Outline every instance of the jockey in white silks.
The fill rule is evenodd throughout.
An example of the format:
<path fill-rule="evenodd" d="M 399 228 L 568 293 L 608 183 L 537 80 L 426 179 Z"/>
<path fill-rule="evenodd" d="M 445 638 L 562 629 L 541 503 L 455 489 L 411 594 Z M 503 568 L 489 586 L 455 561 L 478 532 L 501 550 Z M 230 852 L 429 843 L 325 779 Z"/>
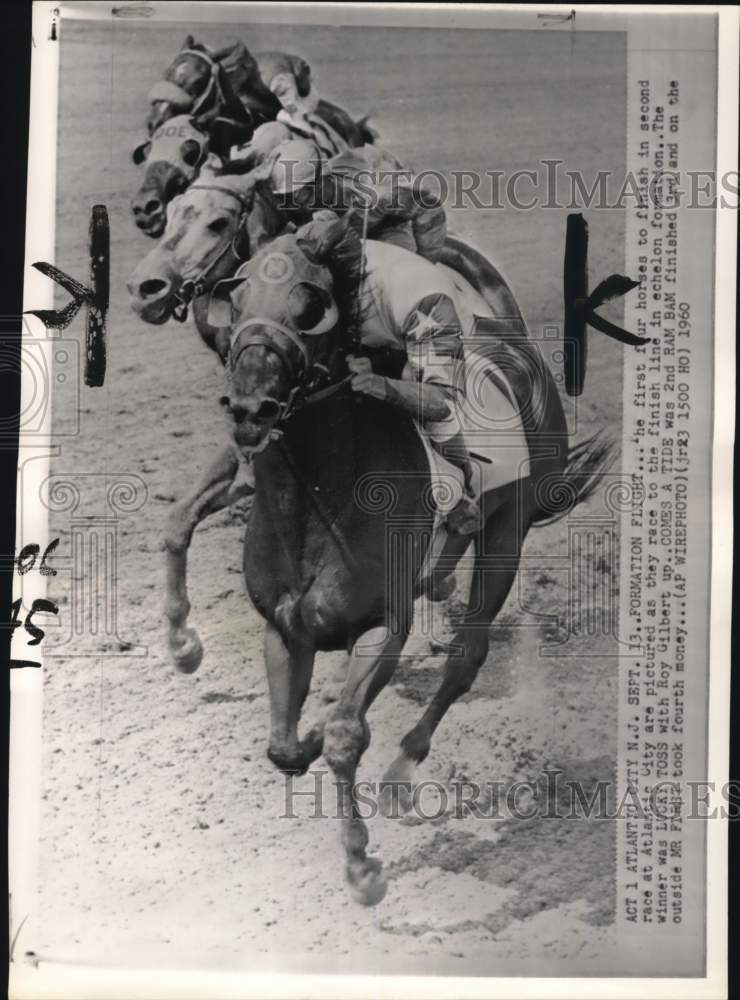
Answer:
<path fill-rule="evenodd" d="M 260 164 L 281 144 L 296 139 L 306 140 L 316 147 L 320 160 L 326 160 L 344 152 L 350 148 L 348 144 L 331 125 L 316 115 L 308 115 L 295 120 L 280 112 L 276 120 L 262 124 L 254 132 L 249 142 L 232 147 L 230 155 L 233 160 L 245 160 L 252 166 Z"/>
<path fill-rule="evenodd" d="M 369 356 L 348 356 L 352 390 L 382 400 L 413 418 L 433 448 L 462 472 L 464 491 L 456 507 L 447 515 L 446 524 L 452 534 L 466 536 L 480 528 L 480 513 L 473 493 L 472 468 L 464 438 L 461 409 L 465 380 L 464 339 L 472 330 L 475 319 L 447 271 L 397 245 L 362 239 L 350 223 L 335 251 L 337 264 L 355 276 L 349 284 L 356 306 L 354 312 L 358 345 L 367 349 L 390 348 L 405 354 L 407 359 L 400 379 L 374 373 Z M 318 242 L 338 220 L 334 213 L 323 211 L 297 232 L 301 240 Z M 261 313 L 261 295 L 274 296 L 276 289 L 264 287 L 258 276 L 250 279 L 250 307 Z M 238 477 L 241 484 L 250 485 L 251 461 L 241 456 Z M 225 286 L 250 278 L 252 265 L 248 261 Z M 315 283 L 321 270 L 327 274 L 327 293 L 335 297 L 337 293 L 328 276 L 327 267 L 313 267 Z M 290 288 L 280 291 L 287 302 Z M 270 255 L 269 246 L 259 256 Z M 258 272 L 266 266 L 261 258 Z"/>
<path fill-rule="evenodd" d="M 400 380 L 373 373 L 368 357 L 355 357 L 348 360 L 353 390 L 385 401 L 413 417 L 433 448 L 463 473 L 465 494 L 447 519 L 447 528 L 459 534 L 468 534 L 480 527 L 480 514 L 473 493 L 472 466 L 465 441 L 460 411 L 464 390 L 464 337 L 471 332 L 474 318 L 464 306 L 452 279 L 434 264 L 391 243 L 368 240 L 365 244 L 365 275 L 360 296 L 360 344 L 367 348 L 394 347 L 406 351 L 407 361 Z"/>
<path fill-rule="evenodd" d="M 286 126 L 294 136 L 312 139 L 319 147 L 324 157 L 331 157 L 348 148 L 346 141 L 316 112 L 320 98 L 308 64 L 303 58 L 285 53 L 272 53 L 261 56 L 263 78 L 268 88 L 277 98 L 282 106 L 277 115 L 277 120 Z"/>

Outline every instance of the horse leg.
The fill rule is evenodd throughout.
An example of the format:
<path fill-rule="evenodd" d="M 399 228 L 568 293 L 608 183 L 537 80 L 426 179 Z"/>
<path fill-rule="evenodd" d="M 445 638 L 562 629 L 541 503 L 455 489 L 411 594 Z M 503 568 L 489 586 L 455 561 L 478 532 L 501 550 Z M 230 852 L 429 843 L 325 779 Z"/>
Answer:
<path fill-rule="evenodd" d="M 169 622 L 168 642 L 170 653 L 178 670 L 184 673 L 193 673 L 201 662 L 203 649 L 196 630 L 186 624 L 190 606 L 187 589 L 187 554 L 195 527 L 208 515 L 226 507 L 251 491 L 246 485 L 234 484 L 238 463 L 233 444 L 222 449 L 201 478 L 192 493 L 172 507 L 166 523 L 164 543 L 166 555 L 166 595 L 165 612 Z"/>
<path fill-rule="evenodd" d="M 348 660 L 345 656 L 337 665 L 331 675 L 324 683 L 324 687 L 321 693 L 321 700 L 326 704 L 332 704 L 337 702 L 347 680 L 348 664 Z"/>
<path fill-rule="evenodd" d="M 301 710 L 309 690 L 314 664 L 315 650 L 307 644 L 293 643 L 289 645 L 274 625 L 266 623 L 264 647 L 270 697 L 271 721 L 270 737 L 267 755 L 280 770 L 290 773 L 303 774 L 321 752 L 323 731 L 321 726 L 314 727 L 303 742 L 298 739 L 298 726 Z"/>
<path fill-rule="evenodd" d="M 417 585 L 417 594 L 426 596 L 432 602 L 439 602 L 448 599 L 454 591 L 456 584 L 456 569 L 458 565 L 471 543 L 471 536 L 449 533 L 446 538 L 442 549 L 430 573 L 422 578 Z"/>
<path fill-rule="evenodd" d="M 372 702 L 390 678 L 396 667 L 408 634 L 408 627 L 391 635 L 385 626 L 368 630 L 357 639 L 350 654 L 347 681 L 338 701 L 329 714 L 324 731 L 324 757 L 334 773 L 341 826 L 341 836 L 346 858 L 346 876 L 353 899 L 365 905 L 375 905 L 384 897 L 387 885 L 380 860 L 367 856 L 368 831 L 358 809 L 355 784 L 358 764 L 370 741 L 370 733 L 365 716 Z"/>
<path fill-rule="evenodd" d="M 411 785 L 416 766 L 429 754 L 432 735 L 452 703 L 463 694 L 469 691 L 488 653 L 490 624 L 504 604 L 516 575 L 523 541 L 532 519 L 527 510 L 521 509 L 515 494 L 493 512 L 476 541 L 476 558 L 468 608 L 459 625 L 451 644 L 461 649 L 460 653 L 451 653 L 445 663 L 442 683 L 417 725 L 408 732 L 401 741 L 401 752 L 388 769 L 381 784 L 380 804 L 385 815 L 398 816 L 397 808 L 407 812 L 412 802 Z"/>

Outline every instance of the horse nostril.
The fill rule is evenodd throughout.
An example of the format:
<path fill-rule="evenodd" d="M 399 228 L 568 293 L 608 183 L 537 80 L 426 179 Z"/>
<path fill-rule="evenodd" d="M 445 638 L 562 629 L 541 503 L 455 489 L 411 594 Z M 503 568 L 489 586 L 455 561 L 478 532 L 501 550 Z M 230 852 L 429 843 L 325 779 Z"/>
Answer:
<path fill-rule="evenodd" d="M 148 279 L 140 283 L 139 288 L 139 294 L 141 298 L 149 298 L 157 295 L 166 290 L 168 286 L 166 280 L 158 279 Z"/>
<path fill-rule="evenodd" d="M 232 405 L 230 408 L 230 412 L 233 419 L 237 424 L 242 423 L 247 416 L 247 411 L 245 407 L 238 405 Z"/>
<path fill-rule="evenodd" d="M 148 215 L 153 215 L 161 210 L 161 201 L 157 199 L 151 199 L 147 201 L 144 207 L 144 212 Z"/>
<path fill-rule="evenodd" d="M 278 416 L 280 409 L 280 404 L 275 400 L 269 399 L 263 401 L 260 405 L 256 413 L 256 418 L 259 420 L 268 420 L 276 418 Z"/>

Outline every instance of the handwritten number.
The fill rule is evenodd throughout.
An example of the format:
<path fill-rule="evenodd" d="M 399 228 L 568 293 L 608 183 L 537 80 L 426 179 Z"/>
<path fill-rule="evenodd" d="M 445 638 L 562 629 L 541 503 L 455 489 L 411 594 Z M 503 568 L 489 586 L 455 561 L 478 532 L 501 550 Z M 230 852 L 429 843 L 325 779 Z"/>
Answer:
<path fill-rule="evenodd" d="M 15 600 L 12 605 L 12 613 L 10 621 L 11 637 L 13 634 L 15 629 L 21 625 L 21 623 L 18 619 L 21 603 L 21 599 Z"/>
<path fill-rule="evenodd" d="M 59 544 L 60 538 L 54 538 L 47 547 L 44 553 L 39 567 L 39 571 L 42 575 L 49 576 L 53 576 L 57 575 L 57 570 L 51 567 L 46 565 L 47 557 L 56 549 Z"/>
<path fill-rule="evenodd" d="M 17 558 L 17 566 L 19 575 L 24 575 L 34 567 L 40 548 L 39 544 L 30 544 L 23 547 Z"/>
<path fill-rule="evenodd" d="M 26 631 L 34 637 L 27 645 L 33 646 L 38 645 L 44 637 L 45 631 L 32 623 L 32 616 L 38 612 L 45 612 L 57 615 L 59 610 L 57 605 L 48 599 L 38 598 L 33 601 L 32 607 L 26 618 L 24 625 Z"/>
<path fill-rule="evenodd" d="M 17 568 L 19 575 L 24 575 L 33 568 L 40 551 L 40 545 L 33 543 L 23 547 L 16 560 Z M 57 575 L 57 571 L 53 568 L 46 565 L 48 557 L 52 554 L 59 544 L 60 538 L 55 538 L 49 544 L 45 550 L 40 562 L 39 571 L 42 575 L 49 576 L 53 576 Z"/>
<path fill-rule="evenodd" d="M 45 630 L 33 622 L 34 615 L 41 613 L 59 614 L 59 608 L 53 601 L 42 598 L 34 599 L 30 610 L 22 623 L 19 616 L 23 599 L 19 598 L 12 603 L 11 617 L 8 626 L 12 636 L 17 628 L 23 627 L 30 637 L 28 646 L 38 646 L 45 636 Z M 40 546 L 36 544 L 28 544 L 22 548 L 16 559 L 16 564 L 19 575 L 24 576 L 35 566 L 40 552 Z M 54 538 L 46 548 L 38 567 L 40 575 L 55 577 L 57 570 L 47 565 L 47 560 L 59 545 L 59 538 Z M 41 667 L 40 661 L 10 659 L 10 668 Z"/>
<path fill-rule="evenodd" d="M 52 601 L 42 598 L 38 598 L 33 601 L 32 606 L 25 619 L 23 626 L 28 634 L 33 637 L 28 643 L 29 647 L 39 645 L 45 635 L 44 630 L 33 623 L 33 616 L 37 613 L 45 613 L 58 614 L 58 606 Z M 11 633 L 22 624 L 18 618 L 22 599 L 17 599 L 12 606 L 12 614 L 10 622 Z"/>

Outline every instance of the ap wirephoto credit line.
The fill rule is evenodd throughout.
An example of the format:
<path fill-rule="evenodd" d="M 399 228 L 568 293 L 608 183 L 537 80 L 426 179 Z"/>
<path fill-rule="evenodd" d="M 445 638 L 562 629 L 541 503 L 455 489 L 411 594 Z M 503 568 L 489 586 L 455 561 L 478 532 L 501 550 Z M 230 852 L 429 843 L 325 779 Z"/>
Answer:
<path fill-rule="evenodd" d="M 35 4 L 24 313 L 16 319 L 22 381 L 12 639 L 10 911 L 12 996 L 596 996 L 721 997 L 726 995 L 726 836 L 740 803 L 728 770 L 734 323 L 737 156 L 737 8 L 405 4 L 108 3 Z"/>

